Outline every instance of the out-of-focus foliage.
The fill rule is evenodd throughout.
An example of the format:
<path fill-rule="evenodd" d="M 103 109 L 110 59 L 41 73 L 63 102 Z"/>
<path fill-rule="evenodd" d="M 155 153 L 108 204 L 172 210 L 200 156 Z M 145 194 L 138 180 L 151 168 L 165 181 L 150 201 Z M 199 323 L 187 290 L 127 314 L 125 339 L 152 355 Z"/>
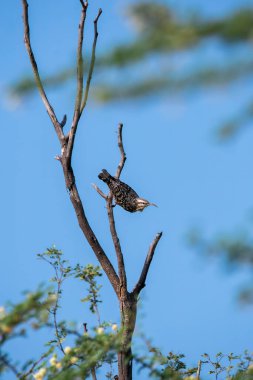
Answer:
<path fill-rule="evenodd" d="M 98 75 L 95 79 L 96 85 L 93 91 L 93 96 L 100 101 L 116 101 L 123 99 L 163 93 L 195 89 L 201 86 L 220 86 L 253 75 L 253 56 L 251 47 L 253 35 L 253 12 L 252 8 L 235 10 L 216 19 L 204 17 L 195 12 L 179 15 L 175 9 L 162 2 L 141 1 L 129 6 L 127 10 L 127 14 L 135 29 L 135 35 L 130 42 L 113 47 L 111 51 L 102 56 L 98 54 L 95 71 Z M 231 121 L 226 122 L 219 130 L 219 137 L 224 140 L 239 130 L 242 125 L 252 118 L 253 101 L 249 100 L 243 109 L 236 115 L 231 115 Z M 227 57 L 221 64 L 214 61 L 204 62 L 204 54 L 199 53 L 215 41 L 219 43 L 217 50 L 227 51 Z M 75 68 L 62 68 L 62 71 L 57 70 L 57 74 L 44 78 L 45 85 L 50 86 L 62 85 L 66 80 L 71 79 L 75 76 Z M 13 85 L 10 90 L 12 94 L 19 97 L 30 94 L 35 88 L 32 78 L 26 77 Z M 245 54 L 238 59 L 237 55 L 233 49 L 240 45 L 247 47 Z M 182 64 L 185 54 L 190 55 L 194 64 Z M 106 75 L 107 72 L 113 72 L 113 75 Z M 128 79 L 126 83 L 126 74 Z"/>
<path fill-rule="evenodd" d="M 241 302 L 246 304 L 253 303 L 253 240 L 247 233 L 224 235 L 224 234 L 209 240 L 204 237 L 200 231 L 194 230 L 188 234 L 188 241 L 191 246 L 195 250 L 201 255 L 205 254 L 211 256 L 215 256 L 223 259 L 227 268 L 238 270 L 243 268 L 249 270 L 252 274 L 252 278 L 249 284 L 244 286 L 239 295 L 239 299 Z"/>
<path fill-rule="evenodd" d="M 83 281 L 88 285 L 86 301 L 90 303 L 90 312 L 98 314 L 98 303 L 101 302 L 99 292 L 100 287 L 96 281 L 101 275 L 100 268 L 90 264 L 85 267 L 78 265 L 71 267 L 63 257 L 62 252 L 53 247 L 48 249 L 42 254 L 38 254 L 39 258 L 45 261 L 53 267 L 54 275 L 50 281 L 55 285 L 55 289 L 48 289 L 41 287 L 35 292 L 27 293 L 23 301 L 15 305 L 10 304 L 0 308 L 0 374 L 10 371 L 14 378 L 25 380 L 35 379 L 40 380 L 61 380 L 86 379 L 96 375 L 100 376 L 99 369 L 105 366 L 109 367 L 105 377 L 112 380 L 117 378 L 116 357 L 121 345 L 122 333 L 116 324 L 105 322 L 101 323 L 98 317 L 98 323 L 88 331 L 86 323 L 81 333 L 74 322 L 58 321 L 58 311 L 63 291 L 62 286 L 64 281 L 71 278 L 77 278 Z M 133 349 L 133 359 L 139 372 L 145 372 L 147 378 L 161 380 L 192 380 L 197 378 L 202 379 L 202 370 L 209 373 L 212 379 L 220 379 L 253 380 L 253 355 L 246 351 L 240 355 L 218 353 L 213 360 L 207 353 L 201 356 L 197 367 L 187 368 L 184 355 L 171 352 L 164 354 L 144 336 L 135 337 L 144 344 L 140 350 Z M 28 343 L 24 341 L 24 344 L 29 344 L 31 330 L 35 331 L 43 328 L 47 330 L 47 338 L 46 347 L 37 359 L 29 359 L 24 363 L 19 363 L 8 353 L 8 342 L 16 338 L 28 338 Z M 71 346 L 66 344 L 71 341 Z"/>

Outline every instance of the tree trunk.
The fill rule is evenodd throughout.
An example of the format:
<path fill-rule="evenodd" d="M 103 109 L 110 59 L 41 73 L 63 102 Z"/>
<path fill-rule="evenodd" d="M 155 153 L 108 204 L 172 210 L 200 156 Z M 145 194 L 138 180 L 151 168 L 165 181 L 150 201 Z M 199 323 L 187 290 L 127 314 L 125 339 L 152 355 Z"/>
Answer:
<path fill-rule="evenodd" d="M 119 380 L 132 380 L 132 349 L 131 351 L 132 338 L 135 327 L 137 310 L 137 301 L 136 296 L 132 293 L 126 293 L 120 297 L 121 322 L 122 334 L 122 342 L 121 349 L 118 353 L 118 372 Z"/>

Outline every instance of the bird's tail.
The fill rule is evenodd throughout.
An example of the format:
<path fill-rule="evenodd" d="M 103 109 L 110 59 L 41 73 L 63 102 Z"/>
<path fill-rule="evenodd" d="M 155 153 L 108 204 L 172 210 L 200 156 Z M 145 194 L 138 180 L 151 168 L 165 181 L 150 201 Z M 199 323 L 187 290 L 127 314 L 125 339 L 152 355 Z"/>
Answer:
<path fill-rule="evenodd" d="M 106 183 L 108 183 L 112 177 L 105 169 L 102 169 L 102 171 L 98 176 L 98 178 Z"/>

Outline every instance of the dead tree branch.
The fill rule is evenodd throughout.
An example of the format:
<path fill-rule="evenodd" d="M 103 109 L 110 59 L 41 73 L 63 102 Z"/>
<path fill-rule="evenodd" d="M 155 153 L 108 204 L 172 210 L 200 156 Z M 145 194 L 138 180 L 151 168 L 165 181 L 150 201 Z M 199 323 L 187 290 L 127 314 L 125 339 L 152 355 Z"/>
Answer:
<path fill-rule="evenodd" d="M 27 0 L 22 0 L 23 10 L 24 29 L 25 39 L 24 37 L 25 44 L 31 63 L 38 88 L 44 104 L 56 131 L 61 147 L 61 156 L 58 156 L 58 160 L 61 162 L 64 174 L 66 186 L 69 191 L 70 199 L 73 205 L 81 229 L 84 235 L 95 254 L 101 266 L 105 272 L 116 293 L 119 297 L 120 282 L 113 266 L 101 246 L 88 221 L 84 211 L 83 205 L 76 186 L 74 174 L 71 164 L 71 158 L 73 149 L 75 133 L 78 125 L 78 119 L 77 124 L 73 123 L 75 121 L 75 117 L 74 117 L 69 135 L 70 136 L 65 136 L 61 126 L 56 117 L 53 109 L 45 93 L 40 77 L 37 64 L 31 47 L 29 27 L 28 6 Z M 89 72 L 90 79 L 88 78 L 90 82 L 94 66 L 96 41 L 97 39 L 97 22 L 102 11 L 100 10 L 94 22 L 96 35 L 95 36 L 95 42 L 93 45 L 93 55 L 94 57 L 91 62 L 91 66 Z M 82 26 L 80 26 L 79 33 L 78 53 L 79 59 L 82 49 L 82 44 L 83 40 L 82 35 Z M 82 6 L 81 23 L 85 21 L 85 13 L 87 6 L 85 3 L 81 2 Z M 89 85 L 85 92 L 85 96 L 86 102 L 88 97 Z M 80 88 L 80 72 L 78 75 L 79 86 Z"/>
<path fill-rule="evenodd" d="M 107 195 L 103 193 L 103 192 L 96 184 L 92 184 L 93 188 L 97 191 L 100 196 L 106 200 L 107 200 Z"/>
<path fill-rule="evenodd" d="M 106 204 L 111 235 L 113 242 L 117 258 L 118 266 L 118 270 L 120 282 L 120 289 L 126 296 L 127 290 L 127 279 L 125 270 L 124 259 L 119 238 L 117 233 L 116 228 L 112 204 L 113 196 L 111 192 L 106 196 L 99 187 L 94 184 L 92 185 L 102 198 L 103 197 L 106 201 Z M 122 133 L 123 125 L 121 122 L 118 126 L 118 145 L 121 155 L 120 162 L 119 162 L 115 177 L 119 178 L 124 166 L 126 160 L 126 156 L 123 145 Z"/>
<path fill-rule="evenodd" d="M 24 32 L 24 42 L 29 56 L 33 71 L 36 84 L 47 112 L 55 128 L 59 140 L 62 144 L 64 141 L 64 135 L 62 131 L 61 125 L 58 120 L 55 114 L 54 110 L 49 101 L 47 97 L 40 77 L 37 64 L 34 55 L 33 51 L 31 47 L 30 36 L 30 31 L 28 13 L 28 5 L 27 0 L 22 0 L 23 6 L 23 10 Z"/>
<path fill-rule="evenodd" d="M 126 160 L 126 156 L 123 144 L 123 140 L 122 135 L 123 124 L 121 122 L 118 127 L 118 145 L 121 155 L 121 159 L 119 163 L 115 177 L 118 178 L 120 177 L 122 171 Z"/>
<path fill-rule="evenodd" d="M 145 284 L 148 272 L 154 255 L 156 247 L 159 241 L 162 236 L 162 232 L 161 232 L 157 234 L 150 246 L 147 256 L 145 260 L 141 274 L 139 279 L 133 290 L 133 293 L 137 295 L 139 294 L 141 290 L 145 287 Z"/>
<path fill-rule="evenodd" d="M 124 259 L 119 238 L 117 233 L 116 228 L 113 209 L 112 204 L 113 196 L 111 192 L 110 192 L 107 198 L 107 210 L 110 229 L 111 234 L 114 245 L 118 263 L 118 270 L 120 281 L 121 291 L 122 289 L 125 296 L 127 292 L 127 280 L 124 262 Z M 119 178 L 124 166 L 126 160 L 126 156 L 123 145 L 122 134 L 123 125 L 121 122 L 118 126 L 118 146 L 121 154 L 121 158 L 117 169 L 115 177 Z"/>
<path fill-rule="evenodd" d="M 88 96 L 90 87 L 90 85 L 94 69 L 96 54 L 96 46 L 98 35 L 97 25 L 99 18 L 100 17 L 102 13 L 102 9 L 100 8 L 98 12 L 98 14 L 94 21 L 94 39 L 93 43 L 91 59 L 89 69 L 84 96 L 81 107 L 81 112 L 83 111 L 87 103 Z"/>
<path fill-rule="evenodd" d="M 83 94 L 83 56 L 82 51 L 83 47 L 83 43 L 84 27 L 85 23 L 88 4 L 89 3 L 81 1 L 82 9 L 80 18 L 78 38 L 77 55 L 77 90 L 76 97 L 74 114 L 72 123 L 70 131 L 68 135 L 68 143 L 66 156 L 71 164 L 71 159 L 74 143 L 76 133 L 78 125 L 79 120 L 81 116 L 81 106 Z"/>
<path fill-rule="evenodd" d="M 88 5 L 87 1 L 85 4 L 81 2 L 82 6 L 81 17 L 80 15 L 79 32 L 78 40 L 77 55 L 77 89 L 75 105 L 73 124 L 74 127 L 77 128 L 77 124 L 80 117 L 80 108 L 82 100 L 83 90 L 83 56 L 82 51 L 83 43 L 84 27 Z"/>

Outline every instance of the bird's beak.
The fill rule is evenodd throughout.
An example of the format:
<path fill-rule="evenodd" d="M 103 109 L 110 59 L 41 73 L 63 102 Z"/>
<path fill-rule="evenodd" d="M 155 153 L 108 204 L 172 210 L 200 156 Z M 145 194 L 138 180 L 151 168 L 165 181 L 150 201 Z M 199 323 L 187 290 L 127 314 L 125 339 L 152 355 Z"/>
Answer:
<path fill-rule="evenodd" d="M 150 205 L 157 207 L 158 207 L 156 204 L 149 202 L 149 206 Z"/>

